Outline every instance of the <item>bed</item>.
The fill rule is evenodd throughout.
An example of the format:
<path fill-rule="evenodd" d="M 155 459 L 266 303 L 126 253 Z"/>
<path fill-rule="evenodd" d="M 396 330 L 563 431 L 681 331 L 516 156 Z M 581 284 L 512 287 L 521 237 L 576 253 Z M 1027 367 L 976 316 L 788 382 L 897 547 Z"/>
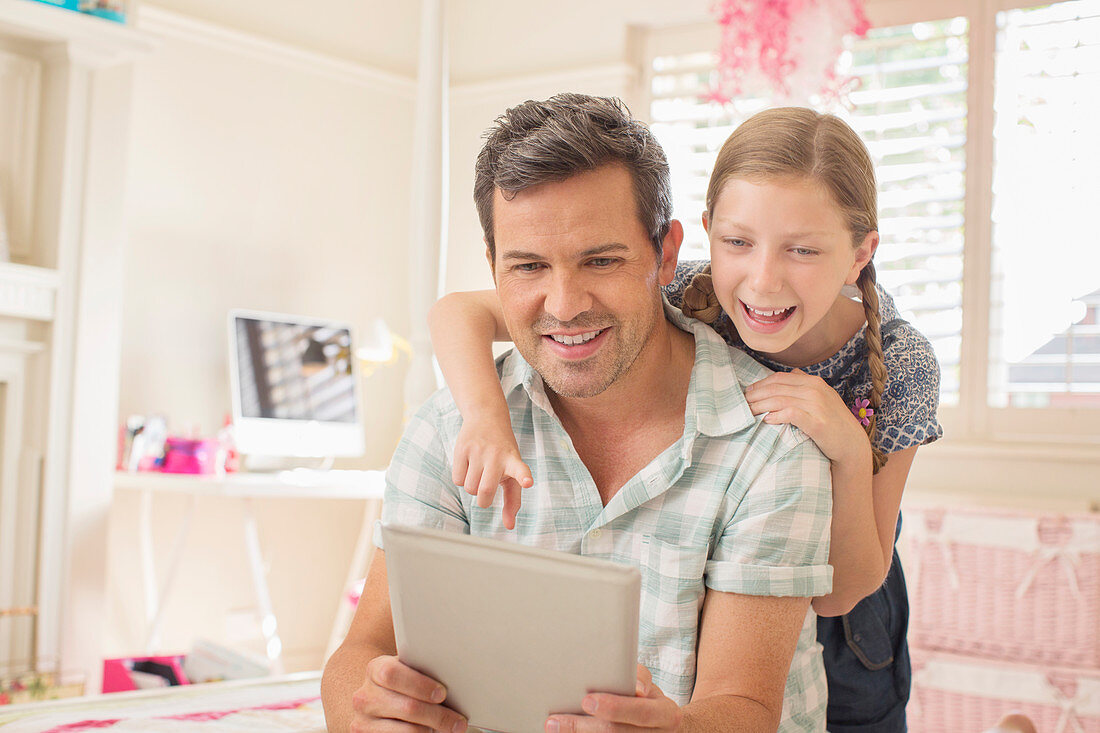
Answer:
<path fill-rule="evenodd" d="M 82 733 L 86 731 L 169 733 L 183 732 L 206 733 L 324 733 L 325 725 L 320 699 L 320 672 L 309 672 L 279 677 L 184 686 L 0 707 L 0 733 Z"/>

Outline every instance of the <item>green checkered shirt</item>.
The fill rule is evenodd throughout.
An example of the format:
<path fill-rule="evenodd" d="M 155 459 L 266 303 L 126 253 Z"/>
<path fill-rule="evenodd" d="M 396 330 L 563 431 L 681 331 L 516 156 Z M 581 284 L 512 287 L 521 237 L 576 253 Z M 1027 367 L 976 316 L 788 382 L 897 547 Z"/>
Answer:
<path fill-rule="evenodd" d="M 814 597 L 831 590 L 831 569 L 827 564 L 831 511 L 830 465 L 806 435 L 789 426 L 773 426 L 752 415 L 741 390 L 771 372 L 741 352 L 730 348 L 713 330 L 666 304 L 666 315 L 672 323 L 695 336 L 695 360 L 687 399 L 684 434 L 627 482 L 604 507 L 593 480 L 552 409 L 540 376 L 513 350 L 498 359 L 497 366 L 521 453 L 534 474 L 534 488 L 525 491 L 515 531 L 503 528 L 500 494 L 490 508 L 483 508 L 450 478 L 454 445 L 462 419 L 448 390 L 439 391 L 411 418 L 387 472 L 382 521 L 437 528 L 631 564 L 642 570 L 642 591 L 638 660 L 652 671 L 655 684 L 681 705 L 690 700 L 695 678 L 699 615 L 706 589 L 754 595 Z M 827 691 L 815 617 L 811 609 L 803 626 L 787 682 L 781 731 L 824 731 Z"/>

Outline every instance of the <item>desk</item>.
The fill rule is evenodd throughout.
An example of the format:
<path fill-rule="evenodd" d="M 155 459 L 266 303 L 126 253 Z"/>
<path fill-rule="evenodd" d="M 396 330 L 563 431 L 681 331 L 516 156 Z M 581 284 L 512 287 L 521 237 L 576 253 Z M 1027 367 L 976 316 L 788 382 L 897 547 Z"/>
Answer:
<path fill-rule="evenodd" d="M 366 507 L 345 587 L 364 575 L 373 550 L 372 527 L 380 515 L 385 473 L 378 471 L 320 471 L 299 469 L 269 473 L 242 473 L 219 476 L 152 473 L 116 473 L 115 489 L 141 492 L 140 548 L 147 627 L 145 647 L 147 653 L 153 654 L 159 645 L 165 605 L 171 590 L 199 496 L 223 497 L 243 501 L 242 533 L 268 658 L 274 674 L 282 673 L 282 645 L 270 596 L 252 503 L 254 499 L 294 498 L 366 500 Z M 154 561 L 154 541 L 152 523 L 152 503 L 155 493 L 174 493 L 189 496 L 189 503 L 174 538 L 163 579 L 159 583 Z M 352 608 L 341 592 L 326 657 L 336 648 L 346 631 Z"/>

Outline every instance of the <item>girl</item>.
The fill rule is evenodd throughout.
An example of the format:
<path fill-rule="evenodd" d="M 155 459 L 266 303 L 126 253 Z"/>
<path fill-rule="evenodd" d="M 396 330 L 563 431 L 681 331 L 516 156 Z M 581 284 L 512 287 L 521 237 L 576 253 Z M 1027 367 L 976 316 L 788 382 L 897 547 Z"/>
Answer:
<path fill-rule="evenodd" d="M 741 348 L 776 372 L 745 391 L 750 409 L 768 423 L 791 423 L 808 434 L 832 463 L 834 504 L 830 561 L 834 569 L 833 593 L 813 601 L 829 686 L 828 729 L 833 733 L 892 733 L 906 730 L 904 709 L 909 696 L 910 672 L 906 638 L 908 607 L 904 579 L 894 547 L 902 493 L 917 447 L 943 435 L 936 419 L 939 373 L 929 342 L 899 316 L 892 300 L 876 283 L 872 258 L 878 243 L 876 190 L 872 162 L 860 138 L 840 119 L 799 107 L 763 111 L 741 125 L 722 147 L 709 183 L 703 220 L 711 245 L 711 262 L 682 263 L 665 295 L 687 314 L 711 324 L 731 345 Z M 520 459 L 492 360 L 490 340 L 507 338 L 493 292 L 452 294 L 434 307 L 430 324 L 440 364 L 465 419 L 454 456 L 454 480 L 488 507 L 499 484 L 504 488 L 505 526 L 513 527 L 521 488 L 533 485 L 530 472 Z"/>

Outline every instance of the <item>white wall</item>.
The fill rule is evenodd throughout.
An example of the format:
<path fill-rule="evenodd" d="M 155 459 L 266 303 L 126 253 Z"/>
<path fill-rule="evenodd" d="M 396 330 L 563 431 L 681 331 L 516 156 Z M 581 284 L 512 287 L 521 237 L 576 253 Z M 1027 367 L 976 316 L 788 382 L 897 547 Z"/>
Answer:
<path fill-rule="evenodd" d="M 158 29 L 169 32 L 157 53 L 138 66 L 135 82 L 129 189 L 130 235 L 127 259 L 120 414 L 162 411 L 179 431 L 196 425 L 208 434 L 219 427 L 229 405 L 225 317 L 228 308 L 245 307 L 346 319 L 363 328 L 371 316 L 380 315 L 398 332 L 407 332 L 405 281 L 412 89 L 405 80 L 340 78 L 323 67 L 302 63 L 278 64 L 276 51 L 265 57 L 205 44 L 202 28 L 163 23 Z M 389 452 L 382 446 L 370 457 L 375 464 Z"/>
<path fill-rule="evenodd" d="M 229 409 L 226 310 L 243 307 L 341 319 L 363 329 L 372 316 L 382 316 L 395 332 L 408 334 L 406 281 L 413 81 L 189 21 L 147 8 L 141 24 L 163 39 L 158 50 L 139 64 L 135 75 L 129 177 L 129 243 L 127 248 L 119 415 L 163 413 L 175 431 L 213 433 Z M 345 501 L 270 500 L 257 503 L 261 536 L 271 567 L 272 594 L 290 669 L 318 668 L 359 525 L 362 504 Z M 241 507 L 233 500 L 202 501 L 166 619 L 163 649 L 185 651 L 198 635 L 232 641 L 225 625 L 252 604 L 239 521 Z M 117 492 L 112 519 L 106 655 L 138 653 L 144 629 L 137 559 L 137 499 L 127 492 Z M 368 454 L 352 466 L 383 468 L 400 434 L 403 367 L 379 371 L 364 380 Z M 161 570 L 181 514 L 179 499 L 160 498 L 154 522 Z"/>

